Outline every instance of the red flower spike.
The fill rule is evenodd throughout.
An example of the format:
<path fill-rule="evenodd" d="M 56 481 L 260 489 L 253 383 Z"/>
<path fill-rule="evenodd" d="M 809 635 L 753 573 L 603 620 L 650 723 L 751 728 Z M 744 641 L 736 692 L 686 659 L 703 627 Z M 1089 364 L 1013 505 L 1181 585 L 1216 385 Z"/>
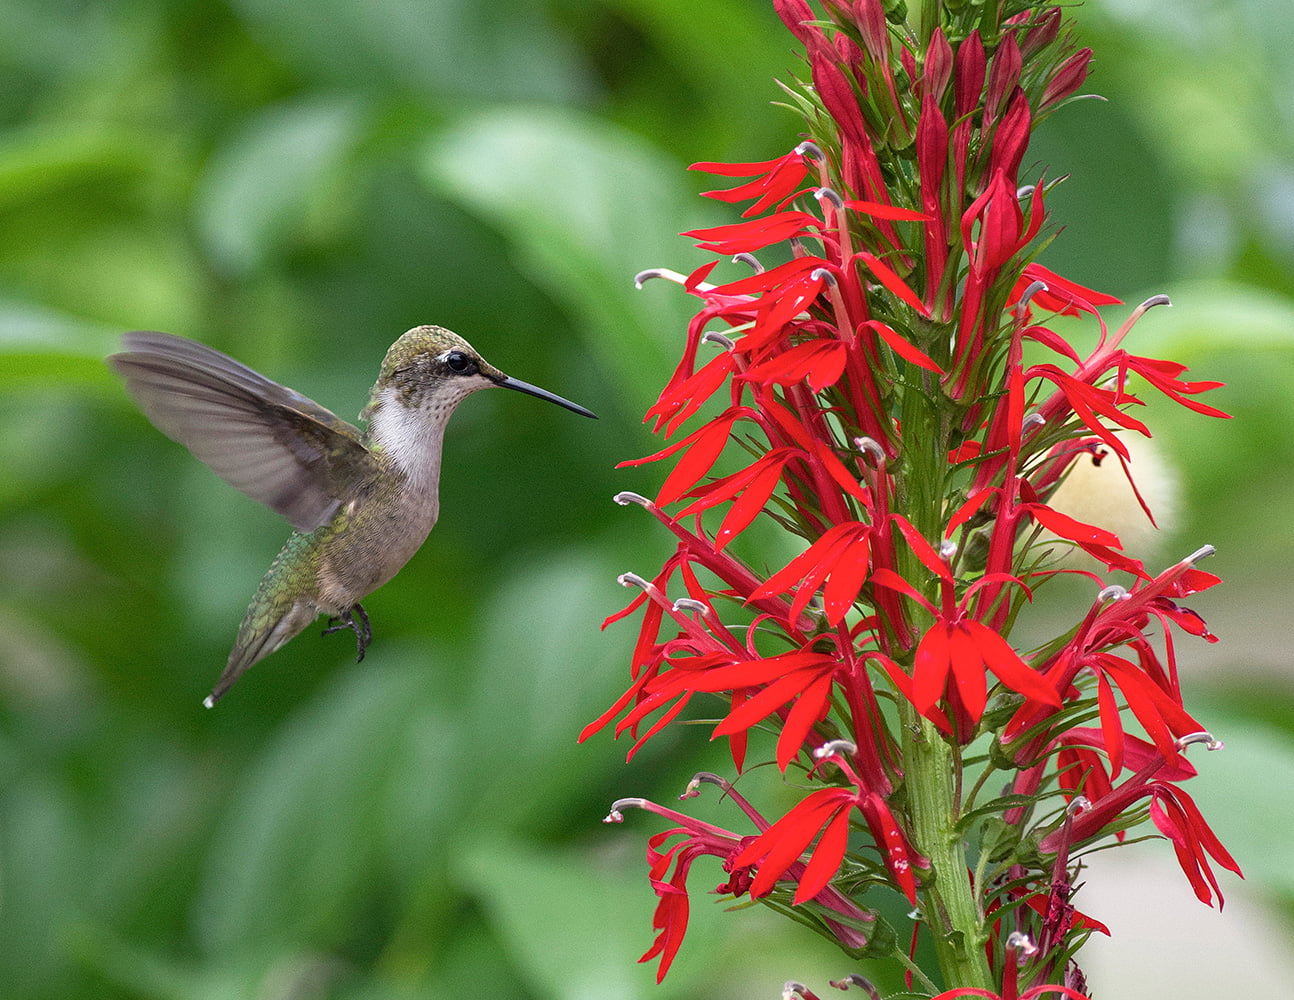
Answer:
<path fill-rule="evenodd" d="M 1225 415 L 1200 399 L 1215 383 L 1189 380 L 1184 366 L 1131 354 L 1121 344 L 1154 297 L 1111 332 L 1098 310 L 1117 301 L 1028 260 L 1048 215 L 1045 179 L 1020 189 L 1020 169 L 1034 125 L 1081 84 L 1091 55 L 1060 39 L 1061 11 L 1034 9 L 993 21 L 951 47 L 966 27 L 941 16 L 917 31 L 885 0 L 773 0 L 777 14 L 804 46 L 813 83 L 804 96 L 812 141 L 762 164 L 698 164 L 733 183 L 710 197 L 744 207 L 740 220 L 687 232 L 708 253 L 747 255 L 790 244 L 790 261 L 714 287 L 712 261 L 686 276 L 657 270 L 703 301 L 687 328 L 679 362 L 646 419 L 670 443 L 635 464 L 669 459 L 657 503 L 624 493 L 670 531 L 675 549 L 652 582 L 625 575 L 641 591 L 617 618 L 642 611 L 628 690 L 580 738 L 612 722 L 636 739 L 631 751 L 705 702 L 740 774 L 749 753 L 803 769 L 799 799 L 772 825 L 728 787 L 755 832 L 746 838 L 647 804 L 675 827 L 650 843 L 656 938 L 648 954 L 666 972 L 687 929 L 687 872 L 696 856 L 715 855 L 728 873 L 721 894 L 785 895 L 849 949 L 866 946 L 865 914 L 849 899 L 879 871 L 858 852 L 878 851 L 889 885 L 923 910 L 945 942 L 987 931 L 985 981 L 943 994 L 1022 1000 L 1045 995 L 1082 998 L 1083 980 L 1067 959 L 1084 934 L 1105 928 L 1074 910 L 1071 852 L 1147 817 L 1170 842 L 1197 896 L 1221 902 L 1217 866 L 1239 870 L 1177 785 L 1194 774 L 1180 748 L 1200 727 L 1183 705 L 1173 633 L 1216 639 L 1183 599 L 1218 582 L 1188 559 L 1153 578 L 1108 529 L 1056 511 L 1047 501 L 1077 456 L 1114 454 L 1127 476 L 1126 432 L 1150 433 L 1135 413 L 1130 374 L 1201 415 Z M 985 731 L 1019 764 L 1010 797 L 990 803 L 991 788 L 968 773 L 978 758 L 955 754 L 957 786 L 977 789 L 965 832 L 994 816 L 1018 826 L 1038 821 L 1054 789 L 1074 805 L 1057 831 L 1019 829 L 1020 840 L 1055 856 L 1040 864 L 1032 847 L 1007 860 L 992 885 L 968 887 L 989 924 L 960 927 L 953 907 L 930 907 L 914 869 L 938 866 L 942 889 L 962 893 L 964 860 L 945 847 L 959 837 L 915 790 L 931 765 L 896 727 L 916 712 L 933 724 L 920 738 L 961 745 Z M 1037 584 L 1053 573 L 1032 548 L 1043 528 L 1129 576 L 1125 590 L 1084 569 L 1101 593 L 1078 623 L 1025 657 L 1009 638 Z M 1100 341 L 1085 357 L 1045 323 L 1055 313 L 1099 324 Z M 746 531 L 760 515 L 803 539 L 790 561 L 753 548 L 767 533 Z M 997 692 L 1024 699 L 1006 724 L 987 706 Z M 911 826 L 932 844 L 932 862 L 914 854 L 904 831 Z M 749 456 L 718 466 L 730 442 Z M 1025 366 L 1026 341 L 1046 350 Z"/>

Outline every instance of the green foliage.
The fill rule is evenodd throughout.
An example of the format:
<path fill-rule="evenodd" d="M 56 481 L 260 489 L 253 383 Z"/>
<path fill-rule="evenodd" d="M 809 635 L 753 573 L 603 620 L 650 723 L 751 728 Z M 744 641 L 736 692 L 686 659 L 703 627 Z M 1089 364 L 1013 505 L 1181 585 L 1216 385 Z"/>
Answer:
<path fill-rule="evenodd" d="M 663 992 L 634 961 L 651 940 L 640 837 L 599 823 L 620 793 L 674 794 L 709 755 L 704 738 L 649 749 L 625 770 L 622 745 L 573 741 L 621 687 L 632 634 L 597 624 L 626 600 L 615 574 L 655 563 L 668 542 L 609 499 L 618 489 L 654 490 L 653 469 L 614 470 L 615 463 L 656 449 L 638 420 L 675 358 L 690 303 L 668 287 L 633 291 L 632 274 L 653 264 L 687 270 L 700 259 L 678 231 L 729 220 L 683 169 L 689 161 L 774 157 L 797 141 L 773 79 L 803 75 L 770 5 L 724 0 L 286 3 L 252 0 L 96 4 L 3 0 L 0 48 L 0 875 L 0 995 L 17 1000 L 84 998 L 775 995 L 781 981 L 846 972 L 814 943 L 770 937 L 754 913 L 710 929 L 705 898 L 694 900 L 694 936 Z M 1112 98 L 1054 115 L 1035 154 L 1055 174 L 1075 172 L 1051 204 L 1071 224 L 1047 254 L 1055 269 L 1129 299 L 1167 290 L 1181 310 L 1137 328 L 1161 333 L 1201 377 L 1225 377 L 1237 428 L 1179 424 L 1168 435 L 1188 499 L 1173 558 L 1205 540 L 1218 544 L 1229 604 L 1201 609 L 1224 638 L 1205 677 L 1234 719 L 1264 713 L 1263 745 L 1289 755 L 1289 692 L 1226 686 L 1238 659 L 1260 678 L 1286 662 L 1283 570 L 1294 553 L 1289 535 L 1291 252 L 1286 226 L 1292 138 L 1267 108 L 1294 75 L 1278 29 L 1238 3 L 1211 47 L 1164 27 L 1108 19 L 1097 2 L 1079 11 L 1081 37 L 1101 53 L 1089 88 Z M 390 341 L 422 321 L 456 328 L 503 369 L 591 406 L 597 425 L 503 392 L 473 398 L 450 426 L 441 520 L 422 554 L 369 602 L 377 641 L 358 667 L 348 640 L 306 634 L 247 675 L 212 713 L 200 708 L 254 587 L 288 530 L 152 430 L 99 362 L 127 328 L 162 329 L 210 342 L 352 419 Z M 1119 181 L 1102 172 L 1114 163 L 1143 164 L 1144 174 Z M 1239 796 L 1243 770 L 1219 794 Z"/>

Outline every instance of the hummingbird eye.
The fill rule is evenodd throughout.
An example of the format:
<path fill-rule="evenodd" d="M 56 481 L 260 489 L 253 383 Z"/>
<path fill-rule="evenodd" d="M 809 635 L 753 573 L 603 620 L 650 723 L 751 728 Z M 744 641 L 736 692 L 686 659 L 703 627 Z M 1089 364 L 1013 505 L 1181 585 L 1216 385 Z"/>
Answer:
<path fill-rule="evenodd" d="M 458 350 L 447 353 L 444 359 L 446 366 L 453 372 L 457 374 L 470 374 L 476 372 L 476 366 L 473 360 L 468 354 Z"/>

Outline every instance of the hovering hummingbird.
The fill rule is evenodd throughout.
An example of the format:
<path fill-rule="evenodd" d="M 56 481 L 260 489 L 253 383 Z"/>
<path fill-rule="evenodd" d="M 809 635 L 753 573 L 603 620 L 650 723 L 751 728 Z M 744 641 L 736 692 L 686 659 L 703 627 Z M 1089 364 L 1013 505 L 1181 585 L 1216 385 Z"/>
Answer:
<path fill-rule="evenodd" d="M 592 418 L 594 413 L 549 391 L 511 377 L 486 362 L 463 338 L 445 328 L 427 325 L 407 331 L 389 348 L 361 419 L 367 422 L 363 432 L 303 395 L 270 380 L 220 352 L 196 342 L 163 333 L 137 331 L 123 336 L 124 351 L 106 359 L 146 415 L 164 434 L 181 443 L 228 483 L 285 516 L 295 529 L 255 591 L 222 674 L 204 704 L 210 709 L 249 667 L 282 647 L 323 613 L 331 620 L 324 634 L 351 629 L 361 661 L 373 634 L 360 601 L 392 578 L 421 546 L 439 516 L 438 491 L 445 424 L 459 403 L 469 394 L 495 385 L 527 393 Z"/>

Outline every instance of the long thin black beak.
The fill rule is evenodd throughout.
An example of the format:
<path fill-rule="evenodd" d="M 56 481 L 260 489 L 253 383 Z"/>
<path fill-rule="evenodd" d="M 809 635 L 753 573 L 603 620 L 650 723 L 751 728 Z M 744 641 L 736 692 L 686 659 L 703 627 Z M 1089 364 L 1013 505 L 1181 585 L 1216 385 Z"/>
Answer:
<path fill-rule="evenodd" d="M 545 389 L 515 378 L 506 375 L 494 379 L 497 385 L 531 395 L 551 402 L 583 416 L 596 419 L 596 414 L 585 408 Z"/>

